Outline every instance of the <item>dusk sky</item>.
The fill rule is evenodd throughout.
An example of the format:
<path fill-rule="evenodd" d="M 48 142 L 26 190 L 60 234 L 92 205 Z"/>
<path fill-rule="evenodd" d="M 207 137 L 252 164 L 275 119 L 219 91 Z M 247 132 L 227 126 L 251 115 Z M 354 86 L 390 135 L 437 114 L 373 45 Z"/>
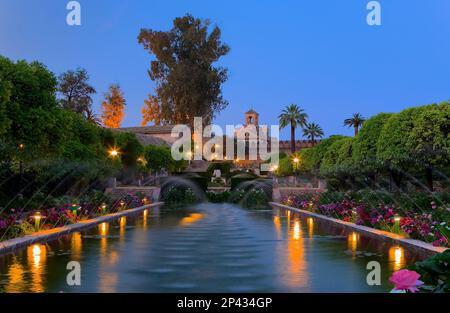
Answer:
<path fill-rule="evenodd" d="M 397 112 L 407 107 L 432 103 L 450 99 L 450 0 L 382 0 L 382 26 L 369 26 L 366 22 L 368 0 L 297 0 L 265 1 L 261 0 L 219 1 L 207 0 L 185 1 L 154 0 L 142 1 L 80 0 L 82 8 L 82 26 L 70 26 L 66 25 L 66 0 L 27 1 L 23 0 L 0 0 L 0 54 L 15 60 L 21 59 L 41 61 L 57 74 L 69 69 L 83 67 L 87 69 L 97 93 L 94 99 L 94 108 L 98 114 L 103 95 L 110 83 L 119 83 L 123 89 L 127 100 L 126 117 L 122 126 L 140 126 L 142 101 L 153 91 L 154 85 L 147 73 L 151 57 L 136 40 L 140 29 L 169 30 L 175 17 L 190 13 L 196 17 L 208 18 L 222 29 L 222 40 L 231 47 L 231 52 L 219 62 L 229 69 L 229 78 L 223 87 L 224 96 L 229 102 L 229 107 L 216 118 L 219 125 L 243 123 L 243 113 L 252 107 L 260 113 L 260 123 L 277 125 L 277 118 L 282 108 L 293 102 L 306 110 L 311 121 L 321 125 L 327 136 L 334 134 L 352 134 L 354 130 L 343 127 L 343 120 L 358 111 L 366 118 L 379 112 Z M 287 140 L 290 131 L 285 130 L 280 134 Z"/>

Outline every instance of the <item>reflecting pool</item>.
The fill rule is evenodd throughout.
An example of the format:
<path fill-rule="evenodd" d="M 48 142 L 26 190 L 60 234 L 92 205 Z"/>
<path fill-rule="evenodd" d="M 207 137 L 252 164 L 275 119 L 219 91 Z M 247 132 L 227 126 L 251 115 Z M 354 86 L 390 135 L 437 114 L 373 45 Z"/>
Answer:
<path fill-rule="evenodd" d="M 201 204 L 188 209 L 168 210 L 163 207 L 149 209 L 134 217 L 124 217 L 114 222 L 101 224 L 81 233 L 75 233 L 46 244 L 35 244 L 13 254 L 0 256 L 0 291 L 5 292 L 386 292 L 393 288 L 387 281 L 392 272 L 418 260 L 417 256 L 398 246 L 393 246 L 312 218 L 306 218 L 297 213 L 278 209 L 259 211 L 252 211 L 228 204 Z M 81 286 L 69 286 L 66 281 L 67 263 L 75 260 L 81 264 Z M 369 286 L 365 280 L 369 271 L 366 267 L 369 261 L 378 261 L 381 265 L 381 286 Z"/>

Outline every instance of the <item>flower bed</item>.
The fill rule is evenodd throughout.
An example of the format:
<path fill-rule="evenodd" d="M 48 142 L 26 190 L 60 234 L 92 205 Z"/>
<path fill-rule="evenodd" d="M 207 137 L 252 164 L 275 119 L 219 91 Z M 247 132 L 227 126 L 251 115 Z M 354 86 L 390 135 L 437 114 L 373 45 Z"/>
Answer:
<path fill-rule="evenodd" d="M 71 224 L 81 221 L 131 208 L 137 207 L 149 203 L 149 200 L 142 194 L 139 193 L 135 194 L 129 194 L 119 198 L 111 198 L 102 194 L 99 198 L 98 194 L 86 198 L 77 203 L 76 199 L 71 199 L 72 201 L 64 203 L 57 206 L 50 207 L 37 210 L 26 210 L 22 208 L 3 210 L 0 214 L 0 241 L 6 240 L 23 236 L 41 230 L 46 230 Z"/>
<path fill-rule="evenodd" d="M 442 201 L 430 201 L 426 208 L 422 203 L 421 207 L 414 207 L 409 204 L 403 207 L 392 201 L 394 194 L 391 198 L 371 195 L 363 197 L 350 194 L 322 193 L 324 194 L 312 193 L 310 194 L 292 195 L 282 198 L 281 203 L 283 204 L 319 213 L 323 215 L 366 226 L 391 232 L 402 234 L 411 238 L 429 242 L 436 246 L 450 246 L 449 241 L 450 227 L 449 223 L 450 219 L 450 204 Z M 377 199 L 376 204 L 372 199 Z M 443 196 L 446 200 L 447 195 Z"/>

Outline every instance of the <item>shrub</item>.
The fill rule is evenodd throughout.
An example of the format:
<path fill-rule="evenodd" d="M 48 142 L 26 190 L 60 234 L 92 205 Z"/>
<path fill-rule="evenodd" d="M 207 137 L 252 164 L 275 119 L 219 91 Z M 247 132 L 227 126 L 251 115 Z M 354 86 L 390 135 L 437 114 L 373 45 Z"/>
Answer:
<path fill-rule="evenodd" d="M 222 192 L 218 192 L 220 193 L 212 192 L 207 192 L 206 195 L 208 201 L 214 203 L 224 203 L 229 201 L 231 193 L 229 191 L 226 191 Z"/>
<path fill-rule="evenodd" d="M 254 188 L 247 192 L 243 199 L 242 205 L 245 207 L 252 209 L 258 209 L 267 208 L 268 206 L 268 198 L 264 190 L 258 188 Z"/>
<path fill-rule="evenodd" d="M 421 287 L 421 291 L 435 292 L 440 293 L 450 292 L 450 249 L 443 252 L 435 255 L 421 262 L 417 262 L 414 266 L 410 266 L 409 268 L 417 272 L 421 275 L 420 279 L 426 284 Z"/>

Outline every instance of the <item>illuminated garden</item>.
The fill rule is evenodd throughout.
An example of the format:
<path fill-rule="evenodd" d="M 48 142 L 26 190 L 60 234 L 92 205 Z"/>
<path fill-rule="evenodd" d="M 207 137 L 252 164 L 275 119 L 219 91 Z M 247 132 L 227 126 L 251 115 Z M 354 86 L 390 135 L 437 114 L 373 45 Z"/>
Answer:
<path fill-rule="evenodd" d="M 276 113 L 266 113 L 266 108 L 225 101 L 222 85 L 232 78 L 222 60 L 233 51 L 223 40 L 221 29 L 205 20 L 187 14 L 173 20 L 169 30 L 141 29 L 134 41 L 149 60 L 145 68 L 153 86 L 139 108 L 129 102 L 124 87 L 117 83 L 94 85 L 87 69 L 79 67 L 57 71 L 42 62 L 0 56 L 0 292 L 389 292 L 450 292 L 450 101 L 427 104 L 413 103 L 407 108 L 367 115 L 351 111 L 339 124 L 345 134 L 350 129 L 351 135 L 328 134 L 306 104 L 275 103 Z M 256 137 L 226 141 L 228 135 L 205 131 L 198 136 L 193 132 L 189 139 L 189 149 L 171 149 L 180 135 L 173 128 L 181 124 L 194 129 L 194 117 L 202 116 L 206 130 L 228 106 L 235 110 L 229 124 L 238 125 L 233 134 L 246 131 L 246 126 L 257 130 Z M 272 134 L 262 141 L 264 119 L 276 121 L 281 139 Z M 250 159 L 250 154 L 264 144 L 269 147 L 269 157 Z M 81 276 L 71 282 L 67 276 L 70 263 L 81 268 Z M 126 114 L 137 116 L 132 123 L 124 123 Z M 368 277 L 370 270 L 380 268 L 371 281 Z M 321 114 L 332 120 L 338 118 L 324 110 Z M 217 138 L 223 141 L 208 146 L 208 139 Z M 94 109 L 98 93 L 100 98 L 98 110 Z M 195 156 L 208 150 L 209 155 Z M 240 143 L 244 152 L 239 154 Z"/>

